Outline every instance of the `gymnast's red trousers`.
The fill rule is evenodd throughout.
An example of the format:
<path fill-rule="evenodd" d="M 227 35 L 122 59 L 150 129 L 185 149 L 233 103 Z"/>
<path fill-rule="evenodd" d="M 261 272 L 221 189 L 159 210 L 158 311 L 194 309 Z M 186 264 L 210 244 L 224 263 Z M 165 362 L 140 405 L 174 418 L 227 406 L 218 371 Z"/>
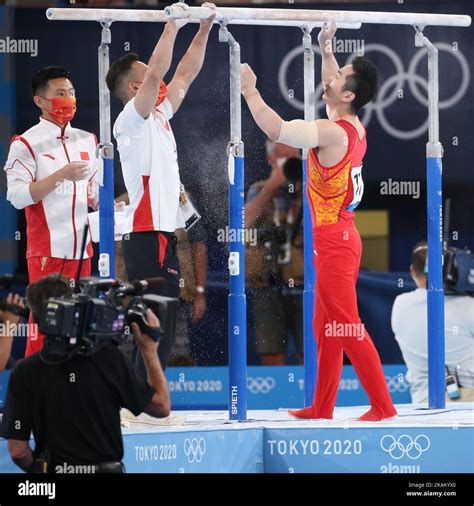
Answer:
<path fill-rule="evenodd" d="M 314 241 L 316 277 L 316 288 L 313 326 L 317 344 L 318 364 L 316 389 L 312 406 L 303 410 L 289 411 L 292 415 L 303 418 L 332 418 L 343 364 L 343 353 L 345 352 L 352 364 L 360 381 L 368 395 L 372 407 L 360 420 L 379 420 L 392 417 L 397 414 L 389 393 L 378 352 L 359 318 L 356 293 L 356 285 L 362 250 L 361 238 L 351 218 L 342 219 L 337 223 L 314 228 Z"/>

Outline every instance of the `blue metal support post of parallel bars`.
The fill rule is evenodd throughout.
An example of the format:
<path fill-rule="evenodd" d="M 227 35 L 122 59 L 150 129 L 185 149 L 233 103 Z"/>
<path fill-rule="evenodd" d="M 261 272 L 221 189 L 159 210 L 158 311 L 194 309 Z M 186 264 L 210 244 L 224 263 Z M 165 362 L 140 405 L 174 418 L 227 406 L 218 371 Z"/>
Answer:
<path fill-rule="evenodd" d="M 228 304 L 229 376 L 229 420 L 247 420 L 247 389 L 246 366 L 247 357 L 246 350 L 247 335 L 246 322 L 245 267 L 244 216 L 244 147 L 241 137 L 241 90 L 240 67 L 240 47 L 228 30 L 223 21 L 219 33 L 219 42 L 228 42 L 230 59 L 230 122 L 231 126 L 230 141 L 228 147 L 229 162 L 228 166 L 229 178 L 229 260 L 230 288 Z"/>
<path fill-rule="evenodd" d="M 111 41 L 110 22 L 104 21 L 102 25 L 102 37 L 98 52 L 99 86 L 100 141 L 98 148 L 98 155 L 103 159 L 103 183 L 99 189 L 99 203 L 100 247 L 99 270 L 101 277 L 115 278 L 115 253 L 114 230 L 114 182 L 113 145 L 111 141 L 110 108 L 110 94 L 105 80 L 109 67 L 109 49 L 108 45 Z"/>
<path fill-rule="evenodd" d="M 315 388 L 317 360 L 316 355 L 316 343 L 312 325 L 314 309 L 314 291 L 316 276 L 313 260 L 314 256 L 313 238 L 311 217 L 307 192 L 308 177 L 307 170 L 307 160 L 308 150 L 303 150 L 303 208 L 304 230 L 304 276 L 303 309 L 304 353 L 304 392 L 305 406 L 312 405 Z M 304 67 L 304 120 L 309 121 L 315 120 L 315 107 L 314 92 L 315 88 L 314 67 L 314 55 L 310 30 L 303 27 Z"/>
<path fill-rule="evenodd" d="M 423 27 L 415 26 L 416 31 L 415 42 L 416 47 L 426 47 L 428 52 L 428 97 L 429 137 L 426 149 L 427 171 L 427 208 L 428 230 L 428 329 L 428 377 L 429 409 L 440 409 L 445 408 L 445 339 L 444 306 L 443 271 L 442 266 L 443 256 L 442 252 L 443 236 L 442 201 L 442 161 L 443 149 L 439 139 L 439 91 L 438 50 L 422 33 Z"/>

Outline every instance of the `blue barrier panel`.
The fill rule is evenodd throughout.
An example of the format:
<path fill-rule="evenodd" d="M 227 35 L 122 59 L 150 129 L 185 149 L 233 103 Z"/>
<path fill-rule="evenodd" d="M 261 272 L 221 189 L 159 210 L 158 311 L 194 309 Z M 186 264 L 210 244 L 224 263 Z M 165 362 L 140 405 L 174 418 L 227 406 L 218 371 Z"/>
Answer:
<path fill-rule="evenodd" d="M 22 472 L 12 461 L 9 454 L 7 446 L 7 441 L 1 438 L 0 439 L 0 473 L 17 473 Z M 34 444 L 32 440 L 29 445 Z"/>
<path fill-rule="evenodd" d="M 8 385 L 8 381 L 10 374 L 10 370 L 6 370 L 1 374 L 0 375 L 0 409 L 2 409 L 4 404 L 4 400 L 6 396 L 7 387 Z"/>
<path fill-rule="evenodd" d="M 124 447 L 125 453 L 124 462 L 127 472 L 151 473 L 263 473 L 263 429 L 241 429 L 239 430 L 202 430 L 181 432 L 145 433 L 128 433 L 124 430 Z"/>
<path fill-rule="evenodd" d="M 365 427 L 346 429 L 342 428 L 298 429 L 265 429 L 264 467 L 266 472 L 281 473 L 455 473 L 474 473 L 472 428 L 429 428 L 397 427 L 387 426 L 383 428 Z"/>
<path fill-rule="evenodd" d="M 169 383 L 173 409 L 227 409 L 227 396 L 228 380 L 226 367 L 199 368 L 169 368 L 166 372 Z M 304 402 L 304 373 L 303 366 L 283 366 L 279 367 L 265 366 L 249 366 L 247 372 L 248 409 L 278 409 L 284 407 L 302 407 Z M 368 398 L 359 381 L 352 366 L 344 366 L 338 393 L 337 406 L 368 405 Z M 402 365 L 386 365 L 384 369 L 389 389 L 395 404 L 411 403 L 409 386 L 405 379 L 406 367 Z"/>
<path fill-rule="evenodd" d="M 264 473 L 263 465 L 264 431 L 260 428 L 217 430 L 187 430 L 180 433 L 180 427 L 176 427 L 174 431 L 166 428 L 167 432 L 157 433 L 155 429 L 149 431 L 142 429 L 138 432 L 131 429 L 123 429 L 124 461 L 127 473 Z M 7 441 L 0 438 L 0 473 L 19 473 L 23 472 L 11 461 L 7 448 Z M 34 441 L 30 440 L 30 446 L 34 447 Z"/>
<path fill-rule="evenodd" d="M 452 427 L 409 426 L 403 427 L 391 425 L 376 427 L 361 423 L 360 427 L 340 428 L 323 427 L 287 428 L 283 429 L 267 427 L 244 428 L 240 425 L 227 428 L 184 430 L 180 427 L 169 427 L 158 430 L 125 430 L 123 435 L 125 452 L 124 461 L 127 472 L 159 473 L 353 473 L 395 474 L 438 473 L 474 473 L 472 450 L 474 443 L 472 427 L 458 427 L 454 422 Z M 0 473 L 15 473 L 22 472 L 10 461 L 5 440 L 0 439 Z M 418 420 L 416 424 L 421 425 L 422 421 Z"/>

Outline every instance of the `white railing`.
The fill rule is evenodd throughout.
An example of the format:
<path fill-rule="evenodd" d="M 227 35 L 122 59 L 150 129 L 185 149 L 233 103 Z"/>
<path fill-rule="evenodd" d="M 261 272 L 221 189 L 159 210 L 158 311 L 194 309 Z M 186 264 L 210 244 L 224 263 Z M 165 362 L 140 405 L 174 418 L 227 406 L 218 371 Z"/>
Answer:
<path fill-rule="evenodd" d="M 376 24 L 420 25 L 427 26 L 451 26 L 466 27 L 471 25 L 471 17 L 466 15 L 382 12 L 291 9 L 236 8 L 218 7 L 216 11 L 216 23 L 225 20 L 230 24 L 254 25 L 291 26 L 320 26 L 323 21 L 333 18 L 341 28 L 359 28 L 361 23 Z M 98 9 L 76 8 L 51 8 L 46 11 L 47 18 L 51 20 L 78 21 L 101 21 L 138 22 L 165 22 L 170 18 L 176 19 L 190 16 L 190 22 L 196 22 L 209 16 L 211 9 L 204 7 L 191 7 L 185 8 L 174 5 L 166 7 L 164 11 L 131 9 Z"/>

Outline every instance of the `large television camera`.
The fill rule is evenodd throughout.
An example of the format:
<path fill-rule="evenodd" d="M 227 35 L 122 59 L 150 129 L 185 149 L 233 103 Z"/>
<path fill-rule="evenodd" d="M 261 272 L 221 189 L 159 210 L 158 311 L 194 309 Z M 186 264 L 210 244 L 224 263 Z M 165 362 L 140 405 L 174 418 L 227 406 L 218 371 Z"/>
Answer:
<path fill-rule="evenodd" d="M 120 345 L 131 330 L 131 323 L 135 322 L 143 333 L 149 335 L 155 342 L 161 338 L 166 324 L 168 307 L 172 304 L 179 304 L 178 299 L 144 293 L 150 289 L 156 288 L 165 282 L 164 278 L 152 278 L 128 283 L 117 279 L 90 277 L 80 278 L 88 231 L 87 223 L 82 237 L 81 253 L 75 280 L 74 293 L 68 296 L 50 298 L 44 302 L 38 324 L 39 330 L 46 336 L 41 354 L 59 359 L 67 359 L 74 355 L 90 355 L 107 344 Z M 160 328 L 149 328 L 145 312 L 149 307 L 160 320 Z M 58 280 L 63 273 L 59 272 Z"/>
<path fill-rule="evenodd" d="M 136 322 L 141 330 L 157 342 L 162 336 L 166 322 L 168 309 L 171 304 L 178 304 L 178 299 L 144 293 L 149 289 L 159 285 L 164 282 L 163 278 L 156 278 L 128 283 L 119 280 L 89 277 L 79 279 L 79 290 L 71 295 L 57 298 L 51 298 L 43 303 L 43 308 L 38 325 L 39 329 L 45 336 L 45 350 L 48 354 L 69 356 L 74 354 L 90 355 L 106 344 L 112 343 L 118 346 L 131 331 L 130 323 Z M 146 314 L 147 307 L 151 309 L 160 320 L 160 328 L 150 328 L 147 323 Z"/>
<path fill-rule="evenodd" d="M 474 296 L 474 254 L 467 248 L 461 249 L 449 246 L 450 213 L 451 203 L 449 197 L 445 202 L 445 214 L 443 236 L 443 278 L 444 290 L 446 295 L 467 295 Z"/>
<path fill-rule="evenodd" d="M 467 295 L 474 296 L 474 254 L 468 249 L 460 249 L 452 247 L 448 247 L 443 253 L 443 270 L 444 290 L 446 295 Z"/>

